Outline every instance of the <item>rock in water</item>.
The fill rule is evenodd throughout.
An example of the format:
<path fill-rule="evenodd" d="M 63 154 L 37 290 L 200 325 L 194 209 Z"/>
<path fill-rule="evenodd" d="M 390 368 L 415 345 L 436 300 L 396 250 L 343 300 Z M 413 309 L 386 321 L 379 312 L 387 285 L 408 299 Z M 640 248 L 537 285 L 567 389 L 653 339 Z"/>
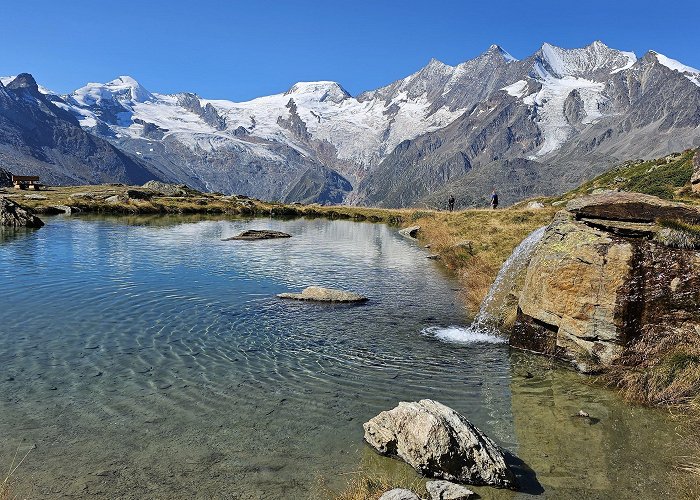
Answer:
<path fill-rule="evenodd" d="M 0 197 L 0 226 L 15 227 L 39 228 L 45 224 L 28 209 L 23 208 L 15 202 L 4 197 Z"/>
<path fill-rule="evenodd" d="M 406 228 L 405 228 L 398 231 L 400 235 L 401 235 L 408 238 L 415 239 L 416 239 L 417 235 L 420 230 L 420 226 L 411 226 Z"/>
<path fill-rule="evenodd" d="M 270 239 L 283 238 L 290 238 L 292 235 L 282 232 L 278 231 L 266 230 L 246 230 L 238 235 L 231 237 L 223 239 L 222 241 L 236 240 L 240 240 L 249 241 Z"/>
<path fill-rule="evenodd" d="M 409 490 L 398 488 L 387 491 L 378 500 L 422 500 L 416 494 Z"/>
<path fill-rule="evenodd" d="M 430 496 L 431 500 L 468 500 L 476 496 L 474 492 L 463 486 L 447 481 L 440 480 L 438 481 L 430 481 L 426 483 L 426 488 Z"/>
<path fill-rule="evenodd" d="M 363 302 L 368 300 L 367 297 L 354 293 L 341 290 L 327 288 L 315 286 L 309 286 L 300 293 L 284 293 L 276 295 L 280 298 L 300 300 L 327 302 Z"/>
<path fill-rule="evenodd" d="M 365 440 L 381 454 L 399 457 L 424 476 L 476 485 L 488 485 L 503 488 L 515 488 L 517 484 L 516 478 L 505 462 L 503 451 L 490 439 L 464 417 L 450 408 L 436 401 L 426 399 L 418 402 L 401 402 L 396 408 L 381 413 L 363 425 Z"/>

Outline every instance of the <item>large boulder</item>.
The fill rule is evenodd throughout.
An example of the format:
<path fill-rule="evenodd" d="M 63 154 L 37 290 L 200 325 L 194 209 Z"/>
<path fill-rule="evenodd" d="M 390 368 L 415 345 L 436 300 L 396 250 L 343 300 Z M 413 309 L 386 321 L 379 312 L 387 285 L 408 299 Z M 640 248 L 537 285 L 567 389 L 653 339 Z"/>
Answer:
<path fill-rule="evenodd" d="M 22 207 L 13 201 L 5 197 L 0 197 L 0 226 L 13 227 L 17 228 L 18 227 L 39 228 L 44 225 L 43 221 L 34 215 L 32 211 Z"/>
<path fill-rule="evenodd" d="M 309 286 L 300 293 L 283 293 L 276 295 L 280 298 L 308 301 L 325 302 L 363 302 L 369 299 L 366 297 L 352 292 L 316 286 Z"/>
<path fill-rule="evenodd" d="M 426 399 L 418 402 L 402 402 L 392 410 L 384 411 L 364 424 L 364 439 L 381 454 L 401 458 L 421 474 L 428 477 L 477 485 L 488 485 L 503 488 L 516 488 L 516 478 L 506 464 L 504 453 L 496 444 L 463 416 L 452 409 L 438 402 Z"/>
<path fill-rule="evenodd" d="M 585 198 L 570 203 L 565 211 L 559 212 L 546 231 L 529 263 L 523 287 L 519 294 L 517 318 L 510 339 L 511 346 L 538 352 L 571 361 L 582 371 L 595 371 L 615 362 L 630 343 L 652 328 L 680 328 L 692 330 L 700 327 L 700 241 L 690 225 L 700 220 L 700 211 L 694 207 L 672 203 L 650 196 L 625 193 L 617 193 Z"/>
<path fill-rule="evenodd" d="M 696 193 L 700 193 L 700 149 L 694 154 L 693 165 L 693 173 L 691 179 L 692 190 Z"/>

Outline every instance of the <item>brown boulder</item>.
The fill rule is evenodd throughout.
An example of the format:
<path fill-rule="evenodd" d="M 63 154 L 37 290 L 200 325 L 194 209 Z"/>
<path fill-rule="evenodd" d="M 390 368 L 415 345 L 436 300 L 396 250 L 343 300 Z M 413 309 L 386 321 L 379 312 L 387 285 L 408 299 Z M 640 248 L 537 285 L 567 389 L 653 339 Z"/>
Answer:
<path fill-rule="evenodd" d="M 685 234 L 683 228 L 669 229 L 647 221 L 672 217 L 691 222 L 697 211 L 692 207 L 671 203 L 649 196 L 620 193 L 575 201 L 569 205 L 569 211 L 560 211 L 548 228 L 528 266 L 524 284 L 519 296 L 517 318 L 509 341 L 512 346 L 571 360 L 583 371 L 593 371 L 617 360 L 625 348 L 650 329 L 661 326 L 669 331 L 678 328 L 700 328 L 700 255 L 697 251 L 697 237 L 690 233 Z"/>

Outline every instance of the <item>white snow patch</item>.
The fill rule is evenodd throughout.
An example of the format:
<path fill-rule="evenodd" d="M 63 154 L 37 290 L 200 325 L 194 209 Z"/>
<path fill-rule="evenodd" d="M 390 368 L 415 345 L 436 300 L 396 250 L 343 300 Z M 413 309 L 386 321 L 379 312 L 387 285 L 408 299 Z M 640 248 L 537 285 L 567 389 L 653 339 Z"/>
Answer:
<path fill-rule="evenodd" d="M 534 157 L 542 156 L 557 150 L 575 132 L 564 115 L 564 104 L 566 99 L 573 90 L 578 90 L 584 105 L 585 117 L 582 123 L 595 123 L 602 115 L 599 110 L 599 105 L 605 101 L 605 97 L 601 94 L 606 86 L 602 83 L 580 78 L 568 76 L 561 78 L 557 78 L 551 75 L 547 75 L 541 78 L 542 87 L 540 91 L 530 95 L 523 99 L 523 103 L 538 107 L 538 125 L 544 136 L 544 142 Z"/>
<path fill-rule="evenodd" d="M 623 66 L 619 68 L 614 69 L 609 73 L 614 74 L 626 70 L 632 67 L 637 61 L 637 55 L 633 52 L 623 51 L 621 52 L 627 59 L 627 63 Z"/>
<path fill-rule="evenodd" d="M 681 63 L 662 54 L 654 53 L 659 63 L 667 67 L 672 70 L 680 72 L 696 85 L 700 87 L 700 70 L 691 67 Z"/>
<path fill-rule="evenodd" d="M 525 80 L 520 80 L 512 84 L 501 89 L 502 90 L 507 92 L 508 94 L 517 98 L 523 97 L 527 91 L 528 85 Z"/>

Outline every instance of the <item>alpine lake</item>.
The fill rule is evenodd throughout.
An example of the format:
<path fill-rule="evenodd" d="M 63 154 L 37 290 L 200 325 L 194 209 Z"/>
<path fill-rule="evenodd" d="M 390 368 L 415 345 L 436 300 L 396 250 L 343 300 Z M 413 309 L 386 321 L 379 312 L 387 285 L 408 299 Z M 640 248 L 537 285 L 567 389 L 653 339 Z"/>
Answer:
<path fill-rule="evenodd" d="M 450 327 L 471 324 L 456 280 L 426 256 L 427 252 L 386 225 L 345 221 L 164 217 L 47 217 L 44 229 L 0 232 L 0 275 L 3 285 L 0 308 L 0 468 L 28 454 L 11 479 L 17 498 L 155 498 L 332 499 L 358 474 L 381 476 L 397 483 L 422 480 L 405 463 L 378 455 L 363 442 L 363 422 L 403 401 L 433 398 L 459 411 L 531 469 L 519 493 L 485 487 L 472 488 L 484 499 L 537 498 L 676 498 L 670 478 L 685 451 L 674 421 L 664 412 L 625 404 L 618 395 L 544 358 L 511 350 L 503 338 Z M 363 293 L 370 301 L 359 305 L 323 304 L 280 300 L 275 294 L 300 290 L 313 284 Z M 221 240 L 247 229 L 269 229 L 291 233 L 290 239 L 250 242 Z M 584 409 L 592 418 L 575 417 Z"/>

